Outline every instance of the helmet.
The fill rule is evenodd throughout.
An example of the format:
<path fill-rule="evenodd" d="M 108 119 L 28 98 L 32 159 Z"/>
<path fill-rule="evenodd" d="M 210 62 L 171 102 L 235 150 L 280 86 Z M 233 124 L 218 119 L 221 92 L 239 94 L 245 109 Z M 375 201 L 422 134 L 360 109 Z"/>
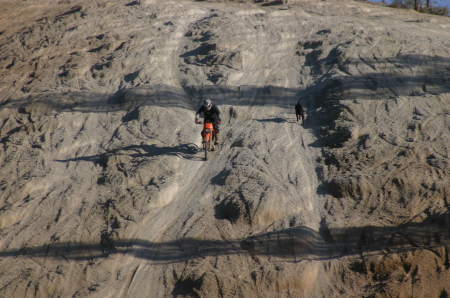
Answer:
<path fill-rule="evenodd" d="M 206 99 L 204 102 L 204 106 L 209 110 L 211 108 L 212 104 L 211 100 L 210 99 Z"/>

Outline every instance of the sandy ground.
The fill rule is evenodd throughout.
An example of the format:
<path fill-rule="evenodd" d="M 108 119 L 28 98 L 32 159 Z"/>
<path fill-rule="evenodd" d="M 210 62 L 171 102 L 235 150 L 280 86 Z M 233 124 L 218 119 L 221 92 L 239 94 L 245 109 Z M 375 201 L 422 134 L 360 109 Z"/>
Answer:
<path fill-rule="evenodd" d="M 450 19 L 356 1 L 288 1 L 284 4 L 193 1 L 75 1 L 45 2 L 1 1 L 0 9 L 0 297 L 448 297 L 450 293 L 449 216 L 450 72 Z M 201 151 L 200 125 L 194 124 L 194 114 L 205 98 L 211 98 L 222 112 L 221 143 L 206 162 Z M 301 96 L 306 113 L 306 123 L 296 122 L 294 106 Z"/>

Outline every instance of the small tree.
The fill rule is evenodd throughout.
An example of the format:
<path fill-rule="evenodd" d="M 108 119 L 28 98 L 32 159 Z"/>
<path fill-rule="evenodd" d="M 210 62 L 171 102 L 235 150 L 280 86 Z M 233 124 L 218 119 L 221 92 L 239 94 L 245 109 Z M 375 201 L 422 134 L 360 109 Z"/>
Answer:
<path fill-rule="evenodd" d="M 413 8 L 413 9 L 418 11 L 422 2 L 421 0 L 393 0 L 391 4 L 397 7 L 409 8 L 409 9 Z"/>
<path fill-rule="evenodd" d="M 390 7 L 397 7 L 409 9 L 413 9 L 420 12 L 425 13 L 433 14 L 437 15 L 446 16 L 450 14 L 449 8 L 448 7 L 438 6 L 434 6 L 431 4 L 436 2 L 429 0 L 393 0 L 391 3 Z"/>

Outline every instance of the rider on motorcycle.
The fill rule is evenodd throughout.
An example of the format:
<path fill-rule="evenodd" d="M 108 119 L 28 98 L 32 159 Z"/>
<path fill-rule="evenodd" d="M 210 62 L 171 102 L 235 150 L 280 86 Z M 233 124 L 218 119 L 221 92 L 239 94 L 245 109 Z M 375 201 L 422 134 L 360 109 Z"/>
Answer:
<path fill-rule="evenodd" d="M 213 104 L 212 103 L 210 99 L 206 99 L 204 102 L 203 106 L 198 110 L 195 116 L 195 123 L 200 124 L 199 117 L 202 112 L 204 115 L 204 123 L 212 122 L 214 128 L 215 134 L 214 144 L 217 145 L 219 144 L 219 124 L 221 124 L 221 117 L 220 112 L 217 106 Z"/>

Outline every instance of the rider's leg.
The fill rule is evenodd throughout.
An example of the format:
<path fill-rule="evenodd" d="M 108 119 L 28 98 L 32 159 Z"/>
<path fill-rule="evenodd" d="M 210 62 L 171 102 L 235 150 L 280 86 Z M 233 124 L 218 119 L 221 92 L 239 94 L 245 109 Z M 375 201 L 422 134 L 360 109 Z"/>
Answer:
<path fill-rule="evenodd" d="M 217 145 L 219 144 L 219 133 L 216 133 L 215 135 L 215 139 L 214 144 Z"/>
<path fill-rule="evenodd" d="M 217 145 L 219 144 L 219 135 L 220 129 L 218 124 L 217 123 L 213 123 L 214 131 L 215 129 L 214 140 L 214 144 Z"/>

